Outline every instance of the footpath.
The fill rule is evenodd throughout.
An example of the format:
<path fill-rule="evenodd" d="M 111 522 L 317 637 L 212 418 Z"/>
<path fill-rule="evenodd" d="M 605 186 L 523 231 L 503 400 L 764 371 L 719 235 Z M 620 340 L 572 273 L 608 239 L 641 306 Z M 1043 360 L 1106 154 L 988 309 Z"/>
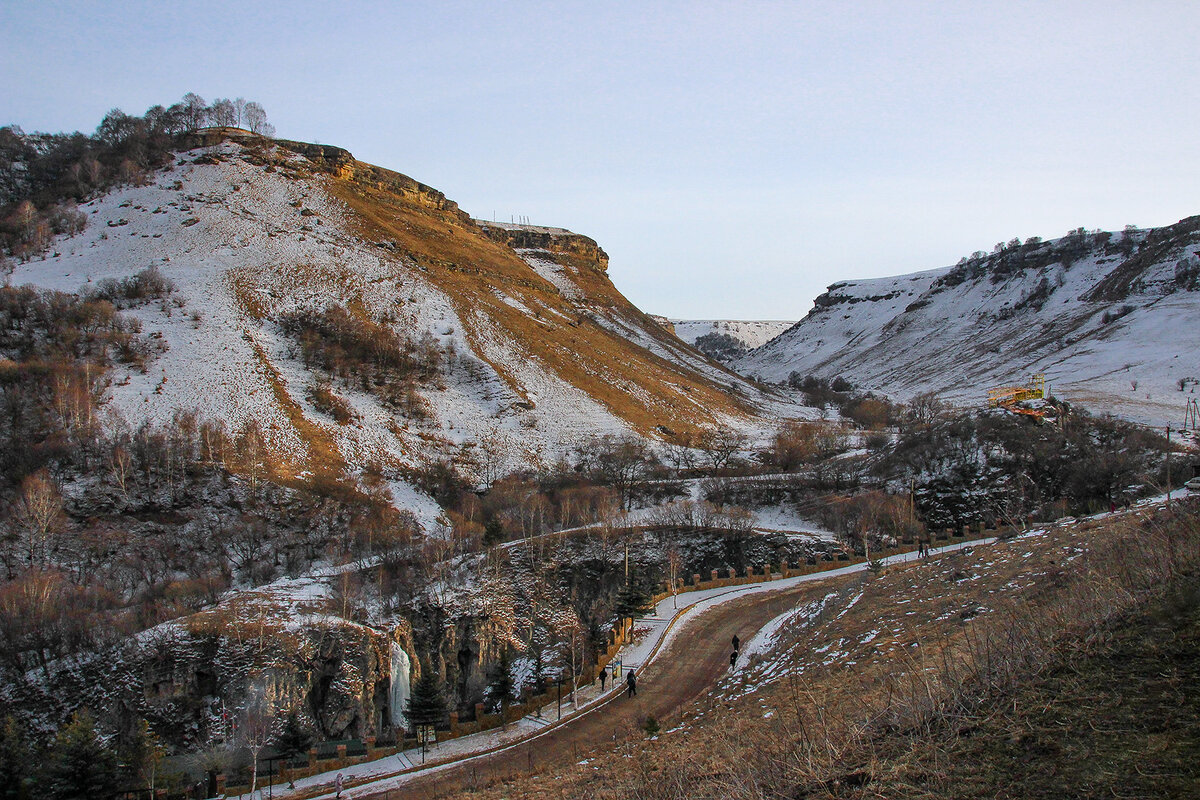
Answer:
<path fill-rule="evenodd" d="M 630 669 L 640 672 L 690 623 L 724 603 L 754 595 L 778 593 L 807 582 L 837 577 L 868 569 L 867 561 L 836 568 L 748 584 L 686 591 L 659 600 L 652 614 L 633 621 L 633 639 L 620 648 L 610 665 L 613 677 L 603 692 L 597 684 L 578 687 L 574 700 L 564 695 L 562 703 L 550 703 L 500 729 L 494 729 L 456 738 L 427 748 L 423 759 L 420 747 L 296 780 L 294 789 L 278 784 L 262 791 L 265 796 L 311 800 L 334 798 L 337 775 L 342 775 L 342 798 L 382 797 L 390 790 L 402 790 L 406 784 L 430 775 L 538 742 L 583 718 L 596 713 L 625 693 L 625 677 Z M 948 543 L 930 550 L 931 557 L 946 552 L 995 542 L 995 537 Z M 658 681 L 681 679 L 690 665 L 685 662 L 659 666 L 663 669 Z M 883 565 L 916 561 L 916 551 L 896 554 L 878 559 Z"/>

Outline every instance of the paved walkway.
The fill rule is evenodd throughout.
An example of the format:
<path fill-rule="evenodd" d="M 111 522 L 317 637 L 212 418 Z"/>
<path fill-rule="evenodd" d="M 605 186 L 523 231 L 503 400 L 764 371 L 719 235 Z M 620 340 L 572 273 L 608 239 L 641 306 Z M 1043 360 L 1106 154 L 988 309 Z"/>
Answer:
<path fill-rule="evenodd" d="M 666 716 L 709 686 L 727 670 L 731 637 L 735 632 L 743 642 L 789 606 L 791 591 L 805 583 L 846 575 L 869 568 L 864 562 L 830 570 L 753 584 L 685 592 L 660 600 L 652 614 L 634 621 L 635 640 L 620 650 L 613 661 L 638 671 L 640 696 L 616 715 L 610 707 L 625 695 L 624 677 L 616 678 L 602 694 L 596 684 L 578 689 L 574 705 L 565 696 L 561 709 L 554 702 L 504 728 L 452 739 L 428 749 L 423 762 L 419 748 L 295 781 L 296 790 L 275 785 L 273 795 L 286 798 L 334 798 L 333 785 L 339 771 L 344 782 L 343 798 L 400 798 L 410 795 L 430 796 L 434 783 L 461 788 L 485 776 L 503 774 L 504 769 L 529 768 L 537 761 L 594 746 L 600 733 L 609 730 L 614 738 L 624 729 L 637 728 L 648 713 Z M 994 542 L 994 537 L 932 547 L 931 555 Z M 672 647 L 684 628 L 689 634 L 681 646 L 687 657 L 657 659 Z M 885 564 L 917 560 L 915 551 L 880 559 Z"/>

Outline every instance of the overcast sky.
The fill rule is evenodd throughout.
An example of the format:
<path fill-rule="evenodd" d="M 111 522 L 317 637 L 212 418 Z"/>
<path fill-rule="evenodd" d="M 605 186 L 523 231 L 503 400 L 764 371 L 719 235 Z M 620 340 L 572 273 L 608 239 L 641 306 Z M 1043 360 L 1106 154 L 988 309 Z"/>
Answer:
<path fill-rule="evenodd" d="M 137 114 L 193 91 L 207 99 L 241 96 L 262 102 L 281 137 L 338 144 L 360 159 L 406 173 L 445 192 L 471 214 L 566 227 L 594 238 L 611 254 L 610 274 L 618 287 L 643 310 L 681 318 L 798 319 L 829 282 L 941 267 L 1012 236 L 1054 238 L 1075 227 L 1161 226 L 1200 212 L 1200 3 L 1190 2 L 637 2 L 136 2 L 54 2 L 1 0 L 0 13 L 0 121 L 29 131 L 92 130 L 110 107 Z"/>

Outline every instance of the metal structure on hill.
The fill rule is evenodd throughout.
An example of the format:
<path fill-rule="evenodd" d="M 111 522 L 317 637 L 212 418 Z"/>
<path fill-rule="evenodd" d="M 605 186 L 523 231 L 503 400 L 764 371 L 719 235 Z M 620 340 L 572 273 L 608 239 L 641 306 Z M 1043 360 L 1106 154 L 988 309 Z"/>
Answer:
<path fill-rule="evenodd" d="M 1030 380 L 1025 385 L 997 387 L 988 391 L 988 407 L 993 408 L 1002 408 L 1013 413 L 1023 414 L 1041 419 L 1045 418 L 1048 412 L 1045 408 L 1028 407 L 1021 405 L 1025 401 L 1046 399 L 1045 376 L 1042 372 L 1031 376 Z"/>
<path fill-rule="evenodd" d="M 1195 431 L 1200 430 L 1200 407 L 1196 399 L 1188 398 L 1185 410 L 1185 418 L 1183 426 L 1184 431 L 1190 430 Z"/>

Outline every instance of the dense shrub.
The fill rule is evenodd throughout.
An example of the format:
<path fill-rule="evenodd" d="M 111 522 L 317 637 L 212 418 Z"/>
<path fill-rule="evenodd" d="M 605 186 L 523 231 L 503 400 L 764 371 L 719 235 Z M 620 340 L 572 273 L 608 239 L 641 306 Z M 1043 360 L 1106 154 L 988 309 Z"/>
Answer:
<path fill-rule="evenodd" d="M 371 393 L 410 418 L 425 419 L 430 414 L 427 405 L 416 391 L 416 385 L 437 380 L 441 374 L 444 356 L 436 340 L 428 332 L 415 342 L 395 332 L 390 326 L 376 322 L 360 312 L 333 303 L 322 311 L 298 311 L 282 315 L 278 321 L 284 332 L 298 342 L 302 358 L 307 366 L 319 368 L 346 385 L 352 385 Z"/>

